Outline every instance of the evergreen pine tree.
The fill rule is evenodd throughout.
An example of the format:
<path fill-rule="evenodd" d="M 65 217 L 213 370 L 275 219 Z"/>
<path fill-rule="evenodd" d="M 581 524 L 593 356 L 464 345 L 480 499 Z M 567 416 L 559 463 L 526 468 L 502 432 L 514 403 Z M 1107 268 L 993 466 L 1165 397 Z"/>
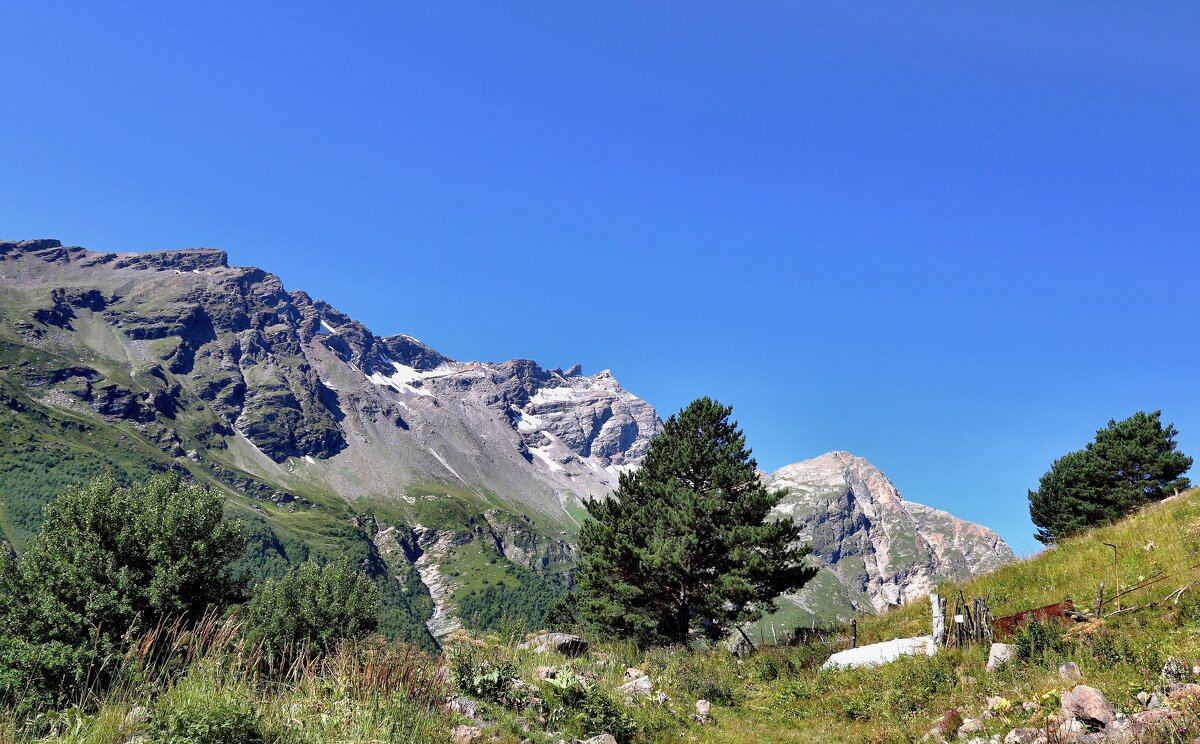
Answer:
<path fill-rule="evenodd" d="M 774 607 L 772 600 L 781 594 L 802 587 L 817 571 L 803 564 L 809 548 L 797 546 L 798 530 L 790 520 L 772 521 L 767 516 L 785 494 L 764 489 L 742 432 L 729 419 L 732 409 L 705 396 L 667 420 L 636 471 L 621 474 L 614 498 L 587 503 L 591 519 L 583 525 L 580 535 L 579 608 L 585 619 L 619 636 L 632 638 L 644 645 L 686 644 L 694 630 L 713 640 L 726 636 L 733 624 L 753 621 Z"/>
<path fill-rule="evenodd" d="M 1070 453 L 1058 459 L 1041 479 L 1038 490 L 1029 492 L 1031 519 L 1038 528 L 1036 539 L 1048 544 L 1092 526 L 1109 523 L 1147 503 L 1159 500 L 1191 485 L 1183 475 L 1191 466 L 1193 459 L 1176 450 L 1174 438 L 1179 433 L 1172 424 L 1162 426 L 1160 410 L 1153 413 L 1139 412 L 1120 422 L 1111 419 L 1106 428 L 1097 431 L 1095 440 L 1084 449 Z"/>

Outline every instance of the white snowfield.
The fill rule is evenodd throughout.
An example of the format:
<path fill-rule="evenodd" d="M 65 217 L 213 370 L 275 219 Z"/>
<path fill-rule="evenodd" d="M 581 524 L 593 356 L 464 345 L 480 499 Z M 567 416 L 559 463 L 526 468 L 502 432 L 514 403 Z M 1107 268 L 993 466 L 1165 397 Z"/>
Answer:
<path fill-rule="evenodd" d="M 936 653 L 937 647 L 932 636 L 919 636 L 921 637 L 903 638 L 872 644 L 835 653 L 823 664 L 821 668 L 834 669 L 847 669 L 868 666 L 880 666 L 896 660 L 905 655 L 922 655 L 931 656 Z"/>

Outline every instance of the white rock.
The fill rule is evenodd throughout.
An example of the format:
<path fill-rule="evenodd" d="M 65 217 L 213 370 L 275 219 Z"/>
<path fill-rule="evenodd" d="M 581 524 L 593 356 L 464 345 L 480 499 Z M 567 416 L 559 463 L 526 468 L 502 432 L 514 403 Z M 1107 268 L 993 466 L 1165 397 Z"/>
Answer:
<path fill-rule="evenodd" d="M 1015 646 L 1010 644 L 998 643 L 992 643 L 989 652 L 988 660 L 986 666 L 986 671 L 994 671 L 1002 667 L 1013 659 L 1016 651 Z"/>

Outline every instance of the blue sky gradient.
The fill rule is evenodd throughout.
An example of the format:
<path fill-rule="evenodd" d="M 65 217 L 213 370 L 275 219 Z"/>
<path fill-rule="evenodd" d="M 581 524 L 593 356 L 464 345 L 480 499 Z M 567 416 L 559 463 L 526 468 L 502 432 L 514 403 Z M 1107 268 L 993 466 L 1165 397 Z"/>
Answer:
<path fill-rule="evenodd" d="M 865 3 L 813 9 L 792 3 L 463 3 L 208 3 L 187 8 L 149 3 L 6 3 L 0 10 L 5 45 L 0 87 L 0 236 L 51 237 L 101 251 L 220 246 L 235 264 L 259 265 L 362 320 L 380 334 L 406 332 L 459 359 L 533 358 L 548 366 L 606 368 L 665 415 L 706 393 L 733 405 L 762 466 L 770 469 L 835 448 L 865 456 L 887 473 L 906 496 L 996 528 L 1023 554 L 1035 549 L 1025 496 L 1054 458 L 1087 442 L 1107 420 L 1157 408 L 1178 425 L 1182 450 L 1200 455 L 1196 289 L 1200 252 L 1200 11 L 1195 3 Z"/>

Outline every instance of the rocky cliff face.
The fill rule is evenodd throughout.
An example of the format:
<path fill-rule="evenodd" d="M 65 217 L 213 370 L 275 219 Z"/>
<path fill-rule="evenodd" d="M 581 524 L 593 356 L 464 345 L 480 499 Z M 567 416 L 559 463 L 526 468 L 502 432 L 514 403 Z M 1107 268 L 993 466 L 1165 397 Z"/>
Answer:
<path fill-rule="evenodd" d="M 50 448 L 70 439 L 70 455 L 95 467 L 127 464 L 135 451 L 147 469 L 179 468 L 228 489 L 233 503 L 254 521 L 261 561 L 294 560 L 308 554 L 358 553 L 371 573 L 395 579 L 389 607 L 405 621 L 441 634 L 457 626 L 456 606 L 473 596 L 504 597 L 530 584 L 568 585 L 582 500 L 610 494 L 621 471 L 638 465 L 661 422 L 652 406 L 623 389 L 608 370 L 587 377 L 578 366 L 562 371 L 520 359 L 494 363 L 455 361 L 406 334 L 381 337 L 326 303 L 285 288 L 279 278 L 258 268 L 231 267 L 224 252 L 207 249 L 130 254 L 93 252 L 40 240 L 0 243 L 0 407 L 4 432 L 34 420 L 38 434 L 21 446 Z M 933 581 L 985 570 L 1012 555 L 992 532 L 902 499 L 885 477 L 860 458 L 834 453 L 772 473 L 768 483 L 790 491 L 778 514 L 801 523 L 819 561 L 829 567 L 791 606 L 823 615 L 885 606 L 928 590 Z M 40 503 L 0 503 L 0 521 L 16 544 L 33 528 L 12 514 L 37 515 Z M 100 439 L 134 445 L 119 459 L 93 445 Z M 11 490 L 37 494 L 43 479 L 31 476 Z"/>
<path fill-rule="evenodd" d="M 522 359 L 494 363 L 455 361 L 407 335 L 379 337 L 359 322 L 301 291 L 287 291 L 278 277 L 257 268 L 231 267 L 224 252 L 206 249 L 129 254 L 92 252 L 50 240 L 0 242 L 0 352 L 0 385 L 16 404 L 43 412 L 46 419 L 80 415 L 160 450 L 148 467 L 179 467 L 217 479 L 267 517 L 270 534 L 295 527 L 297 539 L 340 549 L 356 540 L 351 533 L 329 541 L 348 520 L 362 533 L 370 522 L 371 565 L 385 567 L 401 582 L 423 581 L 434 610 L 427 624 L 436 633 L 455 627 L 454 603 L 473 588 L 513 582 L 501 568 L 545 573 L 548 581 L 570 581 L 555 568 L 574 559 L 568 540 L 577 528 L 583 499 L 608 495 L 620 470 L 636 465 L 660 424 L 653 407 L 623 389 L 608 370 L 586 377 L 577 366 L 565 372 Z M 290 523 L 265 505 L 307 515 Z M 407 553 L 388 541 L 406 534 Z"/>
<path fill-rule="evenodd" d="M 767 487 L 788 492 L 776 510 L 778 517 L 792 519 L 813 549 L 812 560 L 824 568 L 810 586 L 784 601 L 804 613 L 823 616 L 876 611 L 925 596 L 942 580 L 960 580 L 991 570 L 1016 557 L 996 532 L 929 507 L 904 500 L 890 480 L 866 460 L 844 452 L 834 452 L 783 467 L 765 478 Z"/>

